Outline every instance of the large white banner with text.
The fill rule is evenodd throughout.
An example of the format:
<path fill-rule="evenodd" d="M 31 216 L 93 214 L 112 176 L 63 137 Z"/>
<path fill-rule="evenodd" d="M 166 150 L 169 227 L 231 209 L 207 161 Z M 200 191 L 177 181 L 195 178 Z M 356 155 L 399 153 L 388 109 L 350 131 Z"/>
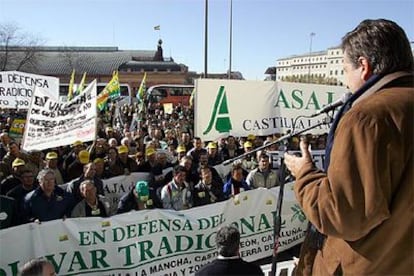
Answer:
<path fill-rule="evenodd" d="M 45 89 L 36 87 L 28 112 L 23 140 L 23 149 L 27 151 L 34 150 L 40 150 L 72 144 L 76 140 L 85 141 L 90 141 L 95 139 L 96 133 L 96 119 L 97 115 L 96 102 L 96 80 L 94 80 L 78 95 L 68 102 L 60 102 L 59 100 L 51 98 Z"/>
<path fill-rule="evenodd" d="M 342 96 L 346 91 L 345 87 L 310 84 L 264 81 L 219 80 L 205 79 L 197 79 L 196 83 L 195 106 L 195 135 L 206 141 L 213 140 L 230 135 L 237 136 L 246 136 L 250 134 L 262 136 L 277 133 L 285 133 L 289 130 L 303 130 L 321 121 L 324 117 L 323 115 L 313 118 L 305 118 L 315 113 L 328 104 L 333 102 Z M 325 125 L 314 129 L 307 133 L 319 134 L 328 132 L 330 125 Z"/>
<path fill-rule="evenodd" d="M 0 231 L 1 256 L 0 261 L 0 275 L 16 275 L 18 267 L 33 257 L 45 257 L 53 263 L 58 275 L 128 275 L 192 275 L 203 265 L 214 260 L 217 255 L 215 244 L 215 234 L 221 225 L 234 224 L 241 231 L 240 255 L 245 260 L 252 261 L 271 256 L 273 245 L 273 219 L 279 188 L 259 189 L 244 192 L 226 201 L 181 211 L 159 209 L 136 211 L 107 218 L 81 218 L 51 221 L 40 224 L 32 223 L 6 229 Z M 282 209 L 282 226 L 279 242 L 279 252 L 283 251 L 303 241 L 307 222 L 294 196 L 292 183 L 286 185 L 284 201 Z"/>
<path fill-rule="evenodd" d="M 57 100 L 59 95 L 59 79 L 54 77 L 32 74 L 15 71 L 4 71 L 0 73 L 0 108 L 23 109 L 28 109 L 29 107 L 34 90 L 41 87 L 49 97 Z"/>

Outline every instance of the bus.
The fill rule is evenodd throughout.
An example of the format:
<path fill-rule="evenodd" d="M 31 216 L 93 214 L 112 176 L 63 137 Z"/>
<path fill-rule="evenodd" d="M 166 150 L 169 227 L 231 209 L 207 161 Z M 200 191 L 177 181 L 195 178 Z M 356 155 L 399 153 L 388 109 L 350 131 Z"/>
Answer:
<path fill-rule="evenodd" d="M 159 104 L 172 103 L 174 106 L 180 104 L 184 106 L 189 106 L 189 101 L 192 93 L 194 89 L 194 85 L 170 84 L 158 84 L 160 85 L 155 85 L 148 88 L 147 93 L 147 98 L 150 104 Z"/>
<path fill-rule="evenodd" d="M 134 97 L 131 97 L 131 89 L 129 85 L 127 84 L 122 84 L 121 82 L 120 86 L 121 94 L 117 101 L 126 100 L 126 102 L 128 102 Z M 59 100 L 62 101 L 66 101 L 69 89 L 69 84 L 65 83 L 61 84 L 60 83 L 59 92 Z M 98 94 L 106 87 L 107 83 L 97 83 L 97 94 Z M 76 91 L 77 85 L 78 84 L 74 84 L 74 91 Z"/>

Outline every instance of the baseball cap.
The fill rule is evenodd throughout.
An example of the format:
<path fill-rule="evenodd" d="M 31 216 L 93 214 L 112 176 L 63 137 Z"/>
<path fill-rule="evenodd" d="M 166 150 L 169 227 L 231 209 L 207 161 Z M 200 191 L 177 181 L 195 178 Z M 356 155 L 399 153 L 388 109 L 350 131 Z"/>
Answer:
<path fill-rule="evenodd" d="M 178 152 L 176 153 L 186 152 L 186 150 L 185 146 L 181 145 L 178 146 L 176 151 Z"/>
<path fill-rule="evenodd" d="M 250 141 L 246 141 L 243 146 L 246 148 L 246 147 L 250 147 L 251 148 L 252 147 L 252 143 Z"/>
<path fill-rule="evenodd" d="M 140 200 L 145 201 L 147 201 L 149 197 L 149 191 L 148 182 L 146 181 L 137 181 L 136 185 L 135 186 L 135 191 L 138 193 Z"/>
<path fill-rule="evenodd" d="M 217 147 L 216 143 L 214 142 L 209 142 L 207 148 L 212 149 L 216 149 Z"/>
<path fill-rule="evenodd" d="M 93 160 L 93 162 L 94 164 L 102 162 L 103 164 L 105 162 L 103 158 L 98 158 L 100 157 L 96 158 Z"/>
<path fill-rule="evenodd" d="M 78 146 L 83 145 L 83 142 L 79 140 L 75 141 L 72 145 L 72 147 L 74 147 Z"/>
<path fill-rule="evenodd" d="M 254 141 L 256 139 L 255 135 L 251 134 L 250 134 L 247 136 L 247 140 L 252 141 Z"/>
<path fill-rule="evenodd" d="M 89 163 L 89 160 L 90 156 L 89 152 L 85 150 L 81 150 L 78 155 L 79 159 L 81 164 L 85 164 Z"/>
<path fill-rule="evenodd" d="M 128 147 L 124 145 L 122 145 L 118 147 L 118 153 L 120 154 L 124 153 L 128 153 L 129 151 Z"/>
<path fill-rule="evenodd" d="M 23 159 L 17 158 L 12 162 L 12 168 L 20 166 L 24 166 L 25 165 L 25 161 Z"/>
<path fill-rule="evenodd" d="M 58 157 L 57 153 L 55 152 L 48 152 L 46 155 L 46 160 L 48 160 L 57 159 Z"/>
<path fill-rule="evenodd" d="M 155 153 L 156 152 L 154 148 L 150 147 L 149 146 L 146 150 L 146 156 L 149 156 Z"/>

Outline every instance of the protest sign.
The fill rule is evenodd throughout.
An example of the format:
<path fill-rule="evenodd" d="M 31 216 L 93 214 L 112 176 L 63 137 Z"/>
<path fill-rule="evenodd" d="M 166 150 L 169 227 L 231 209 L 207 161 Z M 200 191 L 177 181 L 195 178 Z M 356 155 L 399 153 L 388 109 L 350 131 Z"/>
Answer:
<path fill-rule="evenodd" d="M 230 135 L 237 137 L 245 137 L 253 133 L 258 136 L 271 135 L 275 133 L 284 133 L 288 131 L 305 129 L 322 121 L 323 116 L 312 118 L 307 117 L 341 97 L 346 91 L 346 87 L 296 83 L 261 81 L 256 81 L 197 79 L 196 83 L 195 106 L 195 135 L 206 141 L 213 140 Z M 308 131 L 309 133 L 317 134 L 329 132 L 329 125 L 324 125 Z"/>
<path fill-rule="evenodd" d="M 111 207 L 109 212 L 113 214 L 116 212 L 118 204 L 120 199 L 124 194 L 129 192 L 135 185 L 139 181 L 150 181 L 150 173 L 133 173 L 129 175 L 124 175 L 118 176 L 108 179 L 104 179 L 103 182 L 104 186 L 105 196 L 109 201 Z"/>
<path fill-rule="evenodd" d="M 94 140 L 96 135 L 96 79 L 78 95 L 69 102 L 60 102 L 56 99 L 51 98 L 45 89 L 41 88 L 36 88 L 28 111 L 26 126 L 23 138 L 23 149 L 27 151 L 34 150 L 41 150 L 70 144 L 77 140 L 84 142 Z"/>
<path fill-rule="evenodd" d="M 26 119 L 14 119 L 9 130 L 9 136 L 15 140 L 20 141 L 23 135 L 26 122 Z"/>
<path fill-rule="evenodd" d="M 42 88 L 47 96 L 53 99 L 57 100 L 59 96 L 59 78 L 33 74 L 15 71 L 4 71 L 0 73 L 0 108 L 7 108 L 28 109 L 29 107 L 34 90 L 38 88 Z"/>
<path fill-rule="evenodd" d="M 8 251 L 0 258 L 0 275 L 16 275 L 18 267 L 30 259 L 36 257 L 44 257 L 53 263 L 58 275 L 131 275 L 192 275 L 203 265 L 215 259 L 217 255 L 214 239 L 217 231 L 221 225 L 233 224 L 241 231 L 240 256 L 249 262 L 271 256 L 273 248 L 273 217 L 279 188 L 268 190 L 262 188 L 244 192 L 226 201 L 181 211 L 159 209 L 136 211 L 107 218 L 78 218 L 45 222 L 41 224 L 32 223 L 0 231 L 0 240 L 2 244 L 2 251 Z M 279 252 L 298 244 L 304 239 L 307 222 L 295 199 L 290 182 L 285 189 L 285 196 L 282 211 L 282 227 L 279 240 Z"/>
<path fill-rule="evenodd" d="M 266 153 L 269 155 L 271 168 L 275 170 L 279 170 L 284 153 L 284 151 L 267 151 Z M 312 159 L 314 163 L 317 168 L 322 170 L 324 169 L 325 151 L 326 150 L 311 150 L 310 153 L 312 157 Z M 301 150 L 289 150 L 288 152 L 291 154 L 301 154 Z"/>

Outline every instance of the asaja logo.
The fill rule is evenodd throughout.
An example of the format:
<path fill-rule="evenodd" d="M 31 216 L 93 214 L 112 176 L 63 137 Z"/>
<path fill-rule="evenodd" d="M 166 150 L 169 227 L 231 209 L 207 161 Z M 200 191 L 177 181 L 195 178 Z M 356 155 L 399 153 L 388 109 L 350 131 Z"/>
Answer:
<path fill-rule="evenodd" d="M 215 128 L 219 133 L 228 132 L 232 129 L 231 121 L 229 115 L 226 93 L 224 89 L 224 86 L 220 86 L 214 105 L 209 123 L 207 129 L 202 133 L 205 135 L 209 133 L 215 124 Z"/>
<path fill-rule="evenodd" d="M 293 214 L 291 218 L 291 222 L 292 222 L 296 219 L 303 223 L 306 219 L 306 217 L 302 210 L 298 204 L 295 204 L 291 209 L 293 212 Z"/>

